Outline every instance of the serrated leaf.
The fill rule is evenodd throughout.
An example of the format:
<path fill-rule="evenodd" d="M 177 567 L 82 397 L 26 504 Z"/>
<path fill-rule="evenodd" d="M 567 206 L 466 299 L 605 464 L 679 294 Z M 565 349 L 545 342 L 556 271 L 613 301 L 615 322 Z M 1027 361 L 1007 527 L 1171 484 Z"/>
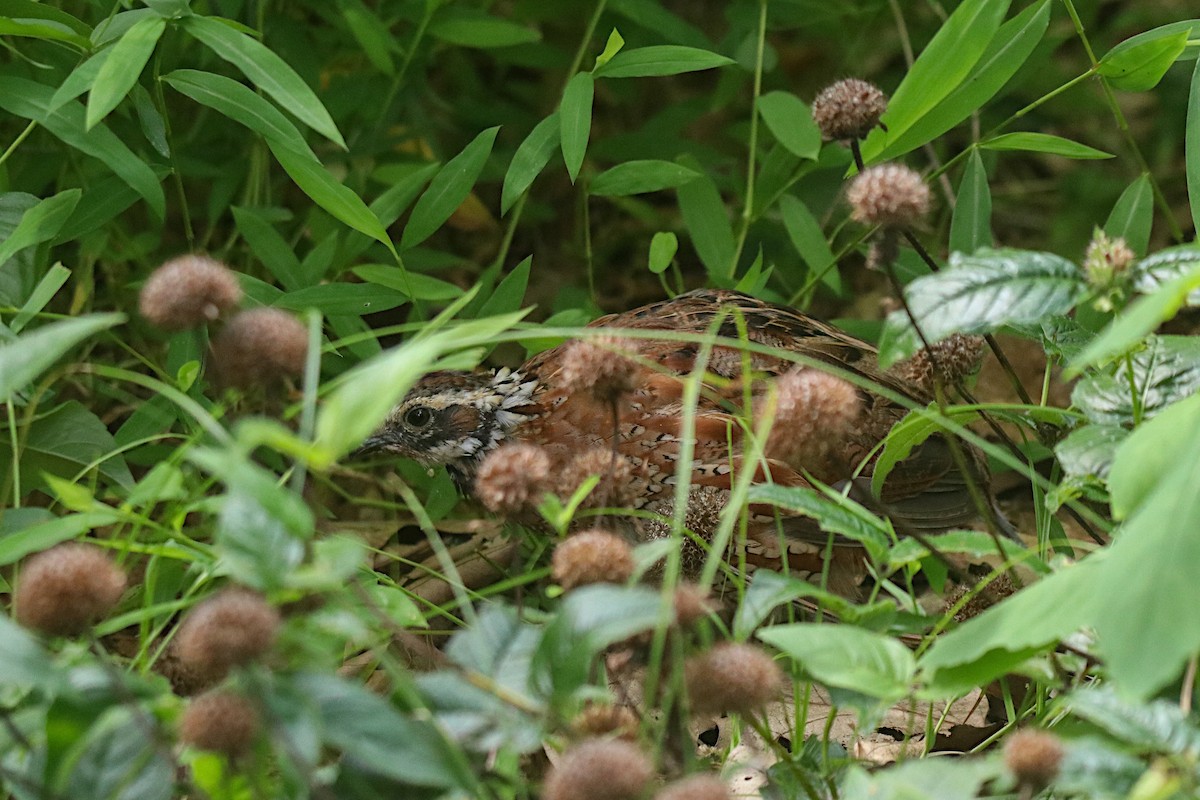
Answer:
<path fill-rule="evenodd" d="M 111 47 L 111 51 L 98 70 L 92 83 L 86 110 L 86 128 L 91 129 L 119 104 L 136 82 L 165 29 L 165 20 L 153 15 L 139 20 Z"/>
<path fill-rule="evenodd" d="M 1072 432 L 1055 446 L 1055 454 L 1067 477 L 1096 478 L 1102 480 L 1107 478 L 1117 447 L 1130 432 L 1121 426 L 1109 425 L 1085 425 Z"/>
<path fill-rule="evenodd" d="M 559 139 L 565 165 L 572 184 L 576 180 L 584 158 L 590 136 L 594 90 L 594 77 L 592 73 L 582 72 L 572 77 L 565 89 L 558 113 L 559 117 Z"/>
<path fill-rule="evenodd" d="M 405 227 L 401 240 L 401 248 L 406 249 L 416 246 L 433 234 L 459 207 L 467 197 L 486 163 L 499 130 L 498 126 L 483 130 L 458 154 L 443 166 L 417 202 Z"/>
<path fill-rule="evenodd" d="M 1148 340 L 1146 348 L 1134 354 L 1127 360 L 1119 361 L 1114 372 L 1084 376 L 1072 391 L 1072 402 L 1094 424 L 1131 425 L 1154 416 L 1171 404 L 1200 390 L 1200 340 L 1182 336 L 1154 336 Z"/>
<path fill-rule="evenodd" d="M 991 229 L 992 200 L 985 169 L 979 152 L 976 148 L 971 154 L 959 186 L 950 231 L 950 250 L 971 253 L 983 247 L 991 247 L 993 243 Z"/>
<path fill-rule="evenodd" d="M 1122 238 L 1133 251 L 1140 256 L 1146 253 L 1151 233 L 1153 214 L 1153 195 L 1149 174 L 1143 174 L 1133 181 L 1123 192 L 1114 206 L 1104 226 L 1104 230 L 1109 236 Z"/>
<path fill-rule="evenodd" d="M 699 177 L 698 172 L 673 162 L 657 160 L 639 160 L 619 164 L 598 175 L 592 182 L 589 188 L 589 194 L 596 196 L 625 196 L 652 192 L 681 186 Z"/>
<path fill-rule="evenodd" d="M 956 332 L 981 334 L 992 332 L 1007 324 L 1034 324 L 1051 315 L 1068 312 L 1087 291 L 1079 266 L 1057 255 L 1032 251 L 982 249 L 974 254 L 952 253 L 948 267 L 940 272 L 922 276 L 910 283 L 905 290 L 907 302 L 931 345 Z M 880 343 L 880 363 L 885 367 L 916 352 L 922 345 L 906 315 L 903 311 L 890 313 Z"/>
<path fill-rule="evenodd" d="M 737 63 L 732 59 L 713 52 L 692 47 L 673 45 L 659 45 L 621 51 L 606 63 L 595 70 L 595 77 L 618 78 L 664 76 L 728 66 Z"/>
<path fill-rule="evenodd" d="M 767 126 L 778 142 L 795 155 L 806 159 L 815 160 L 819 154 L 822 140 L 821 133 L 813 120 L 810 107 L 792 93 L 784 91 L 771 91 L 759 97 L 757 103 L 758 110 Z"/>
<path fill-rule="evenodd" d="M 501 199 L 501 215 L 506 214 L 516 200 L 525 192 L 548 163 L 560 141 L 559 124 L 559 114 L 557 111 L 539 122 L 517 148 L 504 178 Z"/>
<path fill-rule="evenodd" d="M 1118 46 L 1101 58 L 1097 72 L 1107 78 L 1109 83 L 1116 88 L 1128 91 L 1146 91 L 1156 86 L 1168 69 L 1183 52 L 1190 37 L 1190 31 L 1184 30 L 1154 38 L 1150 38 L 1122 47 Z"/>
<path fill-rule="evenodd" d="M 1031 151 L 1077 159 L 1105 159 L 1114 157 L 1113 155 L 1071 140 L 1048 134 L 1032 132 L 1016 132 L 997 136 L 980 143 L 981 148 L 1000 151 Z"/>

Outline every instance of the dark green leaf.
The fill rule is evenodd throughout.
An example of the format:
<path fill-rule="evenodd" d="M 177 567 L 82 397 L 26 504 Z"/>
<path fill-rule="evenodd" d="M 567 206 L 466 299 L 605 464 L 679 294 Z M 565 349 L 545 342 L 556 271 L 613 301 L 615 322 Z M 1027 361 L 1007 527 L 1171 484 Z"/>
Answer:
<path fill-rule="evenodd" d="M 572 77 L 565 89 L 558 113 L 560 145 L 567 170 L 572 183 L 576 180 L 584 158 L 590 136 L 594 90 L 594 78 L 591 73 L 581 72 Z"/>
<path fill-rule="evenodd" d="M 678 187 L 699 177 L 699 173 L 673 162 L 653 160 L 629 161 L 613 167 L 597 176 L 592 182 L 589 188 L 589 193 L 595 196 L 622 196 L 652 192 Z"/>
<path fill-rule="evenodd" d="M 304 153 L 316 158 L 295 125 L 270 103 L 243 84 L 224 76 L 192 70 L 180 69 L 163 76 L 162 80 L 190 98 L 212 108 L 261 135 L 270 142 L 278 143 L 298 153 Z"/>
<path fill-rule="evenodd" d="M 69 350 L 84 340 L 125 320 L 124 315 L 110 313 L 89 315 L 52 323 L 19 337 L 16 341 L 0 344 L 0 400 L 10 399 L 15 391 L 20 391 Z"/>
<path fill-rule="evenodd" d="M 480 132 L 462 151 L 443 166 L 417 202 L 402 235 L 401 248 L 406 249 L 420 244 L 439 228 L 459 207 L 469 195 L 491 152 L 499 127 L 493 127 Z"/>
<path fill-rule="evenodd" d="M 27 491 L 42 484 L 41 472 L 69 480 L 96 464 L 100 473 L 114 484 L 128 488 L 133 485 L 133 479 L 122 455 L 115 453 L 117 445 L 103 422 L 92 412 L 76 401 L 68 401 L 44 416 L 40 417 L 29 427 L 21 453 L 22 487 Z M 11 452 L 6 441 L 0 447 L 5 459 L 11 460 Z M 8 463 L 0 467 L 0 474 L 7 473 Z"/>
<path fill-rule="evenodd" d="M 1118 46 L 1101 58 L 1097 72 L 1108 79 L 1109 83 L 1116 88 L 1128 91 L 1147 91 L 1157 85 L 1167 70 L 1183 52 L 1190 36 L 1190 30 L 1182 30 L 1162 36 L 1145 39 L 1133 44 L 1126 42 L 1124 47 Z"/>
<path fill-rule="evenodd" d="M 832 498 L 807 487 L 791 487 L 772 484 L 756 484 L 751 486 L 747 502 L 772 505 L 798 512 L 817 520 L 824 531 L 857 541 L 880 553 L 890 540 L 888 525 L 859 504 L 839 494 Z"/>
<path fill-rule="evenodd" d="M 299 311 L 313 308 L 327 315 L 365 315 L 398 307 L 409 300 L 408 294 L 368 283 L 331 283 L 312 286 L 287 293 L 272 304 L 278 307 Z"/>
<path fill-rule="evenodd" d="M 450 44 L 464 47 L 487 48 L 507 47 L 539 41 L 542 35 L 537 31 L 505 19 L 462 9 L 447 8 L 429 27 L 429 33 L 435 37 Z"/>
<path fill-rule="evenodd" d="M 86 128 L 91 129 L 119 104 L 136 82 L 165 29 L 165 19 L 155 16 L 143 18 L 135 24 L 111 47 L 109 55 L 100 67 L 92 83 L 86 110 Z"/>
<path fill-rule="evenodd" d="M 516 150 L 504 179 L 501 200 L 501 215 L 506 214 L 513 204 L 528 188 L 546 166 L 559 143 L 559 115 L 557 111 L 538 123 Z"/>
<path fill-rule="evenodd" d="M 1139 256 L 1145 255 L 1151 234 L 1154 201 L 1149 174 L 1143 174 L 1126 188 L 1114 206 L 1104 226 L 1104 230 L 1109 236 L 1123 238 L 1128 246 Z"/>
<path fill-rule="evenodd" d="M 812 118 L 810 107 L 793 94 L 783 91 L 772 91 L 759 97 L 757 104 L 758 110 L 767 126 L 778 141 L 792 153 L 802 158 L 814 160 L 818 157 L 821 146 L 821 134 Z"/>
<path fill-rule="evenodd" d="M 238 31 L 218 18 L 193 15 L 182 18 L 181 24 L 184 30 L 244 73 L 253 83 L 300 120 L 344 149 L 346 145 L 334 122 L 315 94 L 293 69 L 275 53 L 256 40 Z"/>
<path fill-rule="evenodd" d="M 16 227 L 0 245 L 0 264 L 6 262 L 23 249 L 53 239 L 66 223 L 80 199 L 82 193 L 80 189 L 70 189 L 40 201 L 24 213 Z"/>
<path fill-rule="evenodd" d="M 781 218 L 790 241 L 808 268 L 811 275 L 821 274 L 821 282 L 833 291 L 840 292 L 842 285 L 839 273 L 835 266 L 835 256 L 817 219 L 803 202 L 792 195 L 786 194 L 780 198 L 779 205 Z"/>
<path fill-rule="evenodd" d="M 704 174 L 699 178 L 681 186 L 677 190 L 683 220 L 697 254 L 705 266 L 710 277 L 727 276 L 732 277 L 734 267 L 732 263 L 736 246 L 732 227 L 725 204 L 711 178 Z"/>
<path fill-rule="evenodd" d="M 385 22 L 361 0 L 338 0 L 338 8 L 348 28 L 373 66 L 385 75 L 392 75 L 396 72 L 391 52 L 396 48 L 395 41 Z"/>
<path fill-rule="evenodd" d="M 36 0 L 4 0 L 0 5 L 0 15 L 21 20 L 46 20 L 64 26 L 77 34 L 85 40 L 91 33 L 91 28 L 81 20 L 55 7 Z"/>
<path fill-rule="evenodd" d="M 674 45 L 658 45 L 622 51 L 605 64 L 595 70 L 595 77 L 617 78 L 665 76 L 726 66 L 736 63 L 733 59 L 703 49 Z"/>
<path fill-rule="evenodd" d="M 174 795 L 175 766 L 150 737 L 157 734 L 144 720 L 129 709 L 119 707 L 103 717 L 89 731 L 81 752 L 73 765 L 66 790 L 68 796 L 85 800 L 168 800 Z"/>
<path fill-rule="evenodd" d="M 1016 132 L 998 136 L 980 143 L 980 147 L 999 151 L 1010 150 L 1038 152 L 1078 159 L 1111 159 L 1113 155 L 1061 137 L 1048 134 L 1031 132 Z"/>
<path fill-rule="evenodd" d="M 520 308 L 524 300 L 533 261 L 532 255 L 522 260 L 499 284 L 488 299 L 484 302 L 476 316 L 482 318 L 512 312 Z"/>
<path fill-rule="evenodd" d="M 1066 313 L 1085 294 L 1086 288 L 1078 266 L 1056 255 L 1031 251 L 983 249 L 972 255 L 953 253 L 948 267 L 940 272 L 919 277 L 907 286 L 905 292 L 909 306 L 930 343 L 937 342 L 954 332 L 986 334 L 1008 324 L 1033 324 L 1053 314 Z M 880 362 L 886 366 L 915 353 L 922 345 L 903 311 L 889 315 L 880 344 Z"/>
<path fill-rule="evenodd" d="M 284 289 L 293 291 L 309 285 L 300 262 L 291 247 L 275 229 L 265 214 L 261 210 L 233 206 L 231 210 L 238 230 L 255 255 L 270 272 Z"/>
<path fill-rule="evenodd" d="M 0 17 L 0 35 L 9 36 L 25 37 L 69 44 L 80 50 L 87 51 L 91 43 L 84 37 L 77 35 L 66 26 L 49 20 L 44 21 L 16 19 L 4 17 Z"/>
<path fill-rule="evenodd" d="M 960 183 L 950 229 L 950 249 L 970 254 L 983 247 L 991 247 L 993 243 L 991 228 L 992 200 L 985 169 L 978 150 L 973 150 Z"/>
<path fill-rule="evenodd" d="M 449 300 L 462 296 L 463 292 L 457 285 L 426 275 L 406 272 L 396 265 L 368 264 L 353 268 L 353 273 L 364 280 L 406 295 L 414 299 L 427 300 Z"/>
<path fill-rule="evenodd" d="M 800 598 L 820 593 L 820 589 L 805 581 L 790 576 L 786 576 L 764 569 L 757 569 L 754 573 L 744 596 L 738 605 L 733 628 L 735 638 L 747 638 L 758 628 L 777 607 Z"/>
<path fill-rule="evenodd" d="M 352 228 L 367 235 L 391 249 L 392 245 L 386 230 L 371 210 L 356 193 L 336 180 L 311 153 L 292 150 L 285 145 L 267 142 L 275 158 L 301 190 L 332 216 Z"/>

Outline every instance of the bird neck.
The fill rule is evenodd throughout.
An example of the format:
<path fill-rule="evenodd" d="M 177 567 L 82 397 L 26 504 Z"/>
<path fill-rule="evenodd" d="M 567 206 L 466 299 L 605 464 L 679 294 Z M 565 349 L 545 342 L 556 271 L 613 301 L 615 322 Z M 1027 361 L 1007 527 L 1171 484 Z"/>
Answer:
<path fill-rule="evenodd" d="M 488 390 L 479 405 L 481 425 L 475 436 L 471 437 L 472 447 L 461 457 L 452 461 L 447 465 L 450 476 L 463 494 L 472 494 L 474 479 L 480 465 L 490 452 L 498 447 L 522 424 L 533 417 L 534 394 L 538 386 L 537 379 L 527 379 L 519 372 L 503 367 L 493 375 L 487 386 Z"/>

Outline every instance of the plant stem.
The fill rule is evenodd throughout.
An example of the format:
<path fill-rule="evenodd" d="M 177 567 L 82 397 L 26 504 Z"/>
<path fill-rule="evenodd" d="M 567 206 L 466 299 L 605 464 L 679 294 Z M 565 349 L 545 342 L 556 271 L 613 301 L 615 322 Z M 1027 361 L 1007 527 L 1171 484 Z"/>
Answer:
<path fill-rule="evenodd" d="M 754 215 L 755 176 L 758 133 L 759 129 L 757 103 L 761 93 L 768 0 L 759 0 L 759 13 L 755 67 L 753 81 L 753 91 L 748 148 L 746 186 L 743 209 L 734 252 L 729 265 L 726 277 L 732 281 L 736 275 L 737 269 Z"/>

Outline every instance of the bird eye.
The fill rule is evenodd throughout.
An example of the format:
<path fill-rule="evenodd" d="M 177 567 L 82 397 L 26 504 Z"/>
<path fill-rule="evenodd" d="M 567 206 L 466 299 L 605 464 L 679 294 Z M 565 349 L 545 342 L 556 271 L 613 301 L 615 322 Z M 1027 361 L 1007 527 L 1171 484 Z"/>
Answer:
<path fill-rule="evenodd" d="M 403 419 L 405 424 L 410 427 L 418 429 L 423 428 L 430 424 L 434 418 L 432 412 L 428 407 L 419 405 L 411 408 L 404 415 Z"/>

